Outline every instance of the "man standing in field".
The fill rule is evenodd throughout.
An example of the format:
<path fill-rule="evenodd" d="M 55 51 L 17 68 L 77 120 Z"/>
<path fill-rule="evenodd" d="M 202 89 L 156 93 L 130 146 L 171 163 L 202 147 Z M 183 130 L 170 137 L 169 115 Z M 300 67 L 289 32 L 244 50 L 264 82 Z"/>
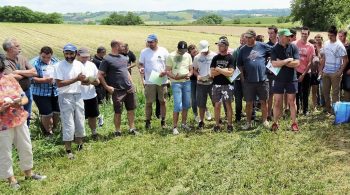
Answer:
<path fill-rule="evenodd" d="M 222 38 L 216 43 L 218 46 L 218 50 L 219 54 L 213 57 L 211 65 L 211 71 L 210 73 L 213 78 L 213 87 L 212 89 L 213 101 L 215 104 L 215 118 L 216 124 L 213 130 L 217 133 L 220 129 L 220 123 L 221 103 L 225 104 L 227 112 L 227 118 L 228 122 L 227 129 L 228 132 L 233 132 L 232 119 L 232 100 L 234 91 L 234 87 L 232 86 L 230 80 L 226 77 L 232 76 L 234 69 L 233 59 L 232 55 L 228 53 L 229 43 L 227 39 Z"/>
<path fill-rule="evenodd" d="M 99 68 L 104 56 L 106 55 L 106 48 L 102 46 L 100 46 L 97 48 L 97 52 L 94 56 L 91 61 L 96 65 L 97 69 L 99 69 Z M 103 101 L 105 98 L 109 97 L 109 96 L 104 88 L 100 83 L 98 86 L 95 86 L 96 91 L 97 95 L 98 103 L 100 105 L 102 105 Z M 102 127 L 104 123 L 104 118 L 102 114 L 101 113 L 98 117 L 98 123 L 99 127 Z"/>
<path fill-rule="evenodd" d="M 298 99 L 296 100 L 297 106 L 297 113 L 298 113 L 302 106 L 304 116 L 309 114 L 308 110 L 309 96 L 311 84 L 311 78 L 310 69 L 315 52 L 314 46 L 308 42 L 308 38 L 310 34 L 310 31 L 308 27 L 303 27 L 301 31 L 301 39 L 296 42 L 296 45 L 299 51 L 300 59 L 300 65 L 296 68 L 298 81 L 298 92 L 296 98 Z"/>
<path fill-rule="evenodd" d="M 212 60 L 216 54 L 216 53 L 213 52 L 209 50 L 209 42 L 205 40 L 203 40 L 199 42 L 199 54 L 195 56 L 193 63 L 194 75 L 196 76 L 197 80 L 196 92 L 197 105 L 199 109 L 199 121 L 198 128 L 204 128 L 204 117 L 207 106 L 207 101 L 208 95 L 210 98 L 211 104 L 212 102 L 212 78 L 210 74 L 210 67 Z"/>
<path fill-rule="evenodd" d="M 67 154 L 67 157 L 72 160 L 74 157 L 72 150 L 71 145 L 74 140 L 78 143 L 78 151 L 83 149 L 83 137 L 85 137 L 84 116 L 84 102 L 81 96 L 81 84 L 86 78 L 84 72 L 84 68 L 83 64 L 75 59 L 77 54 L 77 47 L 71 44 L 66 44 L 63 49 L 63 53 L 65 58 L 66 59 L 61 61 L 56 65 L 55 70 L 55 77 L 58 89 L 58 97 L 62 127 L 63 141 L 64 141 Z"/>
<path fill-rule="evenodd" d="M 25 93 L 28 99 L 28 104 L 24 105 L 24 109 L 28 112 L 27 125 L 29 128 L 30 123 L 32 107 L 32 102 L 33 100 L 31 88 L 31 77 L 37 76 L 37 73 L 35 68 L 30 64 L 26 58 L 21 55 L 20 56 L 21 50 L 21 48 L 19 43 L 16 39 L 12 38 L 13 39 L 6 39 L 3 43 L 3 48 L 6 53 L 5 66 L 4 74 L 8 74 L 13 76 L 19 83 L 22 89 Z"/>
<path fill-rule="evenodd" d="M 88 124 L 92 132 L 92 136 L 95 140 L 97 137 L 97 118 L 100 114 L 99 109 L 97 97 L 95 86 L 99 85 L 100 83 L 98 77 L 97 79 L 98 70 L 94 63 L 93 64 L 90 60 L 89 62 L 90 56 L 90 54 L 88 49 L 83 47 L 78 50 L 78 60 L 82 63 L 84 67 L 84 71 L 86 78 L 81 84 L 82 84 L 81 95 L 84 101 L 85 119 L 89 120 L 88 121 Z"/>
<path fill-rule="evenodd" d="M 343 44 L 347 52 L 348 60 L 348 62 L 344 70 L 343 75 L 343 82 L 345 82 L 345 77 L 350 77 L 350 44 L 347 40 L 347 31 L 345 30 L 340 30 L 338 33 L 338 37 L 339 39 Z M 345 87 L 345 83 L 343 83 L 344 98 L 342 99 L 345 101 L 350 102 L 350 89 L 346 89 Z"/>
<path fill-rule="evenodd" d="M 290 43 L 290 36 L 293 34 L 287 29 L 282 29 L 278 31 L 279 37 L 279 43 L 273 47 L 271 53 L 271 57 L 272 65 L 277 68 L 281 68 L 278 74 L 275 78 L 272 85 L 272 91 L 274 94 L 274 107 L 273 111 L 274 115 L 274 122 L 271 128 L 272 132 L 276 132 L 279 128 L 278 123 L 280 117 L 282 113 L 283 97 L 285 93 L 287 96 L 287 101 L 290 108 L 291 114 L 292 124 L 291 129 L 295 132 L 300 131 L 296 119 L 296 105 L 295 101 L 298 90 L 298 83 L 295 68 L 299 66 L 299 54 L 298 49 L 295 45 Z"/>
<path fill-rule="evenodd" d="M 253 105 L 254 100 L 258 97 L 260 102 L 264 127 L 268 128 L 269 124 L 267 120 L 267 101 L 269 93 L 269 85 L 267 81 L 266 72 L 266 65 L 265 67 L 266 60 L 270 55 L 271 47 L 265 43 L 259 42 L 256 41 L 256 32 L 253 30 L 249 30 L 245 33 L 246 43 L 246 47 L 241 48 L 238 56 L 237 65 L 242 72 L 241 76 L 241 80 L 243 83 L 244 88 L 243 91 L 246 102 L 247 122 L 242 128 L 243 130 L 247 130 L 253 127 L 251 120 L 252 119 Z"/>
<path fill-rule="evenodd" d="M 136 94 L 134 86 L 129 72 L 128 71 L 128 58 L 121 53 L 124 51 L 124 43 L 120 41 L 112 40 L 111 43 L 111 53 L 105 56 L 100 66 L 99 70 L 98 77 L 101 83 L 104 87 L 112 96 L 114 108 L 115 116 L 114 114 L 115 136 L 118 137 L 122 135 L 120 127 L 121 127 L 121 117 L 123 105 L 125 105 L 127 111 L 127 115 L 129 128 L 129 133 L 133 135 L 137 135 L 138 133 L 135 127 L 135 123 L 134 118 L 135 118 L 136 100 Z"/>
<path fill-rule="evenodd" d="M 146 48 L 141 52 L 139 62 L 140 70 L 139 70 L 141 74 L 144 74 L 144 87 L 145 87 L 144 91 L 146 99 L 145 114 L 146 114 L 145 129 L 151 129 L 152 104 L 154 103 L 157 97 L 160 103 L 161 121 L 161 125 L 163 129 L 165 127 L 166 107 L 167 80 L 166 69 L 166 60 L 169 54 L 167 50 L 163 47 L 158 46 L 158 37 L 154 34 L 152 34 L 147 37 L 148 48 Z M 152 73 L 160 75 L 158 76 L 164 78 L 160 86 L 150 81 L 150 77 Z"/>
<path fill-rule="evenodd" d="M 182 113 L 182 121 L 181 128 L 188 131 L 191 129 L 187 125 L 187 116 L 188 110 L 191 106 L 191 83 L 190 78 L 192 74 L 193 70 L 192 65 L 192 59 L 191 55 L 187 51 L 187 43 L 184 41 L 180 41 L 177 47 L 177 51 L 170 53 L 167 59 L 167 69 L 166 67 L 168 77 L 171 79 L 171 83 L 173 94 L 174 100 L 173 123 L 173 134 L 175 135 L 179 134 L 177 127 L 178 120 L 180 111 Z"/>
<path fill-rule="evenodd" d="M 126 42 L 125 45 L 125 50 L 123 51 L 123 55 L 127 57 L 128 57 L 128 70 L 131 76 L 132 72 L 132 69 L 135 65 L 136 60 L 137 60 L 135 55 L 129 48 L 129 46 Z"/>
<path fill-rule="evenodd" d="M 329 40 L 324 43 L 323 53 L 321 63 L 322 76 L 323 90 L 325 100 L 326 112 L 333 114 L 332 105 L 340 100 L 340 87 L 342 75 L 345 68 L 348 62 L 348 58 L 346 50 L 343 44 L 337 39 L 337 35 L 338 31 L 336 27 L 332 26 L 328 31 L 328 36 Z M 332 98 L 331 100 L 330 93 L 332 90 Z"/>

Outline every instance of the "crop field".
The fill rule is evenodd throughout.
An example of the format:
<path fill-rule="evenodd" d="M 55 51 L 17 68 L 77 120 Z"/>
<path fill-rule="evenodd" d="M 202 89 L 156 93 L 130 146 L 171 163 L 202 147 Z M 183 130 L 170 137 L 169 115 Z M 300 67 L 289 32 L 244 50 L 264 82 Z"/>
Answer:
<path fill-rule="evenodd" d="M 230 134 L 224 130 L 215 134 L 212 130 L 215 121 L 208 121 L 204 130 L 198 130 L 192 111 L 189 111 L 189 124 L 193 127 L 191 132 L 180 131 L 180 135 L 174 137 L 171 133 L 173 102 L 170 98 L 167 103 L 167 129 L 160 129 L 160 120 L 152 119 L 152 128 L 148 131 L 144 129 L 144 106 L 145 100 L 138 72 L 134 68 L 133 77 L 137 90 L 138 106 L 136 110 L 136 125 L 141 134 L 135 137 L 127 134 L 126 112 L 122 117 L 123 137 L 115 138 L 112 134 L 114 130 L 112 105 L 106 101 L 100 108 L 101 112 L 105 117 L 105 125 L 97 130 L 100 135 L 99 141 L 91 139 L 91 131 L 86 124 L 87 136 L 83 151 L 77 152 L 75 146 L 73 150 L 76 156 L 75 160 L 68 160 L 65 153 L 60 132 L 55 132 L 53 139 L 46 139 L 41 135 L 37 110 L 30 129 L 32 140 L 35 165 L 34 171 L 47 175 L 48 179 L 42 182 L 26 181 L 18 166 L 18 155 L 14 152 L 15 173 L 22 187 L 18 192 L 11 191 L 5 181 L 0 181 L 0 194 L 151 194 L 350 194 L 350 124 L 333 126 L 334 118 L 317 111 L 306 117 L 301 115 L 297 118 L 301 129 L 299 133 L 289 132 L 290 120 L 288 116 L 282 120 L 280 130 L 275 134 L 264 128 L 257 121 L 254 130 L 242 131 L 240 127 L 245 120 L 234 124 L 235 131 Z M 189 27 L 153 27 L 149 26 L 129 27 L 73 25 L 15 24 L 1 23 L 0 28 L 0 41 L 10 36 L 18 39 L 23 49 L 23 54 L 29 58 L 36 56 L 43 45 L 53 46 L 55 55 L 62 59 L 62 46 L 69 42 L 90 48 L 93 53 L 98 46 L 103 45 L 109 50 L 110 40 L 117 39 L 129 43 L 131 50 L 138 54 L 144 48 L 147 35 L 155 32 L 159 38 L 159 45 L 166 47 L 170 51 L 175 50 L 178 41 L 184 40 L 190 43 L 197 43 L 203 39 L 210 41 L 212 50 L 216 50 L 215 43 L 220 35 L 228 35 L 232 47 L 238 46 L 239 35 L 246 31 L 247 27 Z M 255 28 L 258 32 L 267 36 L 266 28 Z M 213 110 L 209 108 L 213 115 Z"/>

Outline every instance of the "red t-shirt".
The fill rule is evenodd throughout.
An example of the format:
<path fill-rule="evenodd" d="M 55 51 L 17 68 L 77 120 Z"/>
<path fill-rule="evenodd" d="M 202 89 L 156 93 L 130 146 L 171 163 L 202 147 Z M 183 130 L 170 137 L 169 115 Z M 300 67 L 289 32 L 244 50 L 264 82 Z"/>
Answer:
<path fill-rule="evenodd" d="M 312 62 L 313 56 L 315 56 L 315 50 L 313 45 L 307 42 L 306 45 L 302 40 L 298 40 L 296 43 L 296 45 L 299 51 L 300 59 L 300 64 L 296 69 L 297 72 L 300 73 L 304 73 L 306 69 L 308 64 L 311 62 Z"/>

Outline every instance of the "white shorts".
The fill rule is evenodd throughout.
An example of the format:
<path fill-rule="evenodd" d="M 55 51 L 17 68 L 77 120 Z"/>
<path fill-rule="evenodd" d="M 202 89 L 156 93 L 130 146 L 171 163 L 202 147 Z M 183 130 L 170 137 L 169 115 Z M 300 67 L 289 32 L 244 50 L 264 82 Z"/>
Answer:
<path fill-rule="evenodd" d="M 84 125 L 85 121 L 84 106 L 84 102 L 80 94 L 60 94 L 58 97 L 59 104 L 60 110 L 60 116 L 62 125 L 63 141 L 73 141 L 75 136 L 76 137 L 80 138 L 85 137 L 85 130 Z"/>

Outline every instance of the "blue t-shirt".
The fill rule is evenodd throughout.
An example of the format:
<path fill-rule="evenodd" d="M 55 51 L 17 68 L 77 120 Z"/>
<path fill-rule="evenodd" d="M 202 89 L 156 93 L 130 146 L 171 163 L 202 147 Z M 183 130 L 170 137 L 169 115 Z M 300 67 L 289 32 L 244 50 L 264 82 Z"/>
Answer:
<path fill-rule="evenodd" d="M 266 60 L 270 55 L 272 47 L 268 45 L 265 43 L 260 42 L 256 42 L 256 44 L 252 47 L 245 46 L 240 49 L 237 62 L 237 65 L 243 69 L 243 74 L 246 82 L 261 82 L 267 80 L 266 71 Z"/>

